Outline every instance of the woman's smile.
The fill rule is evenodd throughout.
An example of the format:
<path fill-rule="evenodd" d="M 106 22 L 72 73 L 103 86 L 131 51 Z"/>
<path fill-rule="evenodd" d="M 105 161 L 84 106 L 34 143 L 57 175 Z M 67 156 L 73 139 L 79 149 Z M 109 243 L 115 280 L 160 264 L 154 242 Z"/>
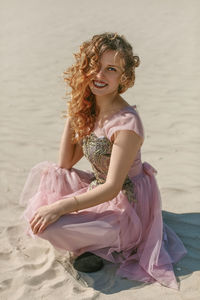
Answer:
<path fill-rule="evenodd" d="M 97 80 L 93 80 L 93 85 L 97 88 L 103 88 L 107 86 L 109 85 L 105 83 L 105 82 Z"/>

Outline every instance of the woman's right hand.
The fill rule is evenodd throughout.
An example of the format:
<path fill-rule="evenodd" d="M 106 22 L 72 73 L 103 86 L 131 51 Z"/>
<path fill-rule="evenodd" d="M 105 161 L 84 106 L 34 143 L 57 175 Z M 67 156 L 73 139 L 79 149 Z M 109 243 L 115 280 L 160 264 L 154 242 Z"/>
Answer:
<path fill-rule="evenodd" d="M 39 208 L 30 221 L 30 225 L 32 230 L 34 234 L 42 233 L 45 230 L 47 226 L 57 221 L 61 216 L 62 215 L 59 209 L 59 207 L 53 204 L 49 204 L 51 205 L 46 205 Z"/>

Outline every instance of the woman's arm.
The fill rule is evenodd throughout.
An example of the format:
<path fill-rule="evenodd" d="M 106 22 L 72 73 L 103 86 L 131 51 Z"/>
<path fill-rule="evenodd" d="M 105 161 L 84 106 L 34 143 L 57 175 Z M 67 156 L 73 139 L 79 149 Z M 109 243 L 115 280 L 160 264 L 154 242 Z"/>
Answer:
<path fill-rule="evenodd" d="M 132 131 L 125 130 L 119 131 L 115 139 L 112 150 L 109 168 L 107 176 L 106 182 L 87 192 L 83 194 L 76 196 L 77 201 L 72 198 L 62 199 L 54 204 L 59 207 L 62 215 L 68 213 L 72 212 L 76 210 L 81 210 L 90 207 L 95 206 L 104 202 L 111 200 L 116 197 L 122 188 L 123 184 L 128 173 L 130 168 L 134 161 L 138 151 L 142 143 L 142 138 Z"/>
<path fill-rule="evenodd" d="M 82 146 L 79 144 L 72 144 L 71 140 L 72 134 L 72 130 L 70 126 L 70 119 L 68 118 L 65 126 L 61 140 L 59 155 L 59 163 L 58 161 L 59 167 L 69 169 L 80 160 L 83 156 Z"/>
<path fill-rule="evenodd" d="M 142 143 L 142 138 L 132 131 L 119 131 L 114 141 L 107 178 L 105 183 L 98 186 L 91 190 L 79 195 L 74 198 L 68 197 L 68 198 L 59 200 L 50 205 L 40 207 L 34 216 L 30 221 L 30 223 L 33 233 L 42 233 L 49 224 L 53 223 L 63 215 L 78 210 L 80 210 L 94 206 L 110 200 L 117 196 L 121 189 L 130 168 L 135 159 L 137 153 Z"/>

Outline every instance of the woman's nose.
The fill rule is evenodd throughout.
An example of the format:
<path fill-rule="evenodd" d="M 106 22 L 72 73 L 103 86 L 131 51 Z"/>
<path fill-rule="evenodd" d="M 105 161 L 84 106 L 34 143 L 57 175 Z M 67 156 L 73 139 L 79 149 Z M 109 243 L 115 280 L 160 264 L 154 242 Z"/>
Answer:
<path fill-rule="evenodd" d="M 96 75 L 96 78 L 100 79 L 104 77 L 104 74 L 103 69 L 100 69 Z"/>

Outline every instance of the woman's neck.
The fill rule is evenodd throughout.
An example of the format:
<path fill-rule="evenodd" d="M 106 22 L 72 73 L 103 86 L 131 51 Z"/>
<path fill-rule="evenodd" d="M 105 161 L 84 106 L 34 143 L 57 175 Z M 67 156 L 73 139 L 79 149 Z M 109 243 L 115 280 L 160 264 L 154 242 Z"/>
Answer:
<path fill-rule="evenodd" d="M 118 94 L 112 95 L 108 95 L 100 97 L 98 96 L 95 97 L 96 101 L 97 108 L 99 112 L 99 116 L 105 114 L 119 106 L 124 101 L 122 97 L 117 93 Z"/>

